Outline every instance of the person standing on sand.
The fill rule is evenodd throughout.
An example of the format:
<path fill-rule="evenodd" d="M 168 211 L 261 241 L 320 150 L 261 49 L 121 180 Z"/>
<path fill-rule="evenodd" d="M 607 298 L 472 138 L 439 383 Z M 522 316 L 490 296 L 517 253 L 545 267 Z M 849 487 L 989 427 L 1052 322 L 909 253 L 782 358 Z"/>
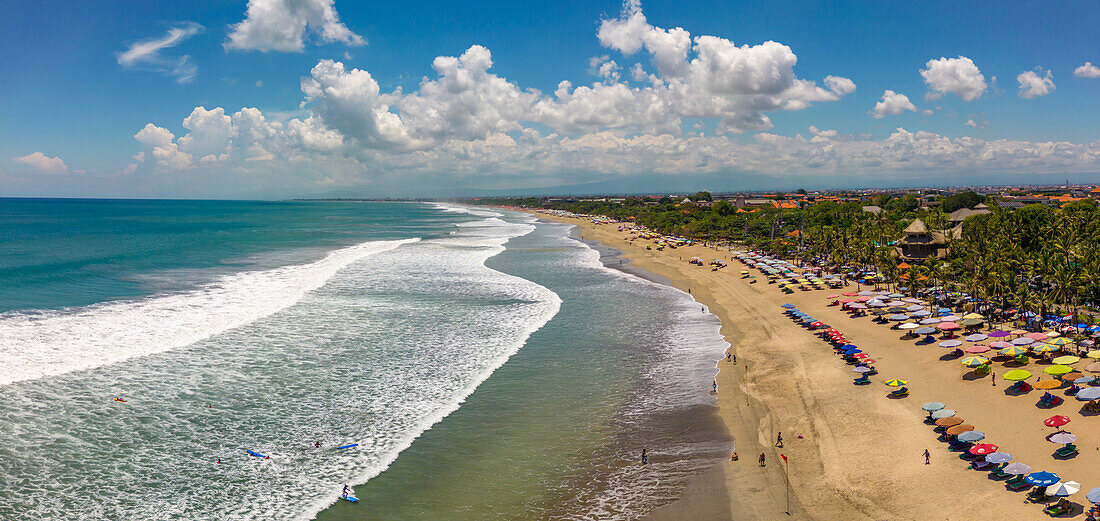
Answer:
<path fill-rule="evenodd" d="M 930 453 L 928 449 L 924 449 L 923 455 L 925 459 L 925 463 L 926 465 L 930 465 Z"/>
<path fill-rule="evenodd" d="M 731 356 L 732 356 L 730 352 L 727 352 L 727 362 L 731 362 Z"/>
<path fill-rule="evenodd" d="M 996 385 L 996 374 L 995 372 L 991 372 L 991 374 L 992 386 L 995 387 Z"/>
<path fill-rule="evenodd" d="M 760 467 L 764 467 L 766 466 L 765 461 L 765 453 L 762 452 L 759 456 L 758 461 L 759 461 L 759 465 Z"/>
<path fill-rule="evenodd" d="M 780 448 L 784 447 L 783 446 L 783 442 L 781 432 L 777 432 L 777 440 L 775 446 L 775 447 Z"/>
<path fill-rule="evenodd" d="M 715 379 L 712 384 L 712 392 L 715 393 L 717 392 L 717 383 Z"/>

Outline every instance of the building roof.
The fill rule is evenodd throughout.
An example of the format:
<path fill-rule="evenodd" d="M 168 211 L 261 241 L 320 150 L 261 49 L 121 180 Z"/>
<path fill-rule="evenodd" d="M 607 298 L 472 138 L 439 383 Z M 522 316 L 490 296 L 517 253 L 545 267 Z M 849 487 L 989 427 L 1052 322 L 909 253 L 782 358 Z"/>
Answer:
<path fill-rule="evenodd" d="M 913 234 L 927 234 L 928 230 L 926 226 L 921 219 L 917 218 L 903 231 L 906 235 Z"/>
<path fill-rule="evenodd" d="M 971 216 L 992 213 L 987 208 L 977 209 L 962 208 L 951 213 L 948 218 L 950 222 L 960 222 Z"/>
<path fill-rule="evenodd" d="M 875 215 L 881 215 L 884 211 L 880 206 L 875 205 L 862 206 L 863 211 L 871 213 Z"/>

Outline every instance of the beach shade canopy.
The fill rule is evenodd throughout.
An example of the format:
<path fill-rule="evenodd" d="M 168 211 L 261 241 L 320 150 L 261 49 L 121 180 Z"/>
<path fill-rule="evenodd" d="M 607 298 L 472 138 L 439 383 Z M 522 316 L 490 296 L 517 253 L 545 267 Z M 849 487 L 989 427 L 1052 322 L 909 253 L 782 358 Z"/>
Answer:
<path fill-rule="evenodd" d="M 886 303 L 879 300 L 876 300 L 872 299 L 866 303 L 867 306 L 877 308 L 883 308 L 889 306 Z"/>
<path fill-rule="evenodd" d="M 787 309 L 793 309 L 796 307 L 792 304 L 788 303 L 785 303 L 780 306 Z"/>
<path fill-rule="evenodd" d="M 839 297 L 839 295 L 835 294 L 830 295 L 826 296 L 827 299 L 834 299 Z"/>
<path fill-rule="evenodd" d="M 946 417 L 944 418 L 940 418 L 935 421 L 935 424 L 940 427 L 949 428 L 963 423 L 963 419 L 956 417 Z"/>
<path fill-rule="evenodd" d="M 964 337 L 964 340 L 971 342 L 979 342 L 987 339 L 989 336 L 982 334 L 974 334 Z"/>
<path fill-rule="evenodd" d="M 1071 355 L 1065 355 L 1053 359 L 1053 364 L 1067 365 L 1071 365 L 1080 361 L 1080 357 L 1075 356 Z"/>
<path fill-rule="evenodd" d="M 947 405 L 941 402 L 930 402 L 922 405 L 922 410 L 929 412 L 933 412 L 945 409 Z"/>
<path fill-rule="evenodd" d="M 956 340 L 949 340 L 938 343 L 938 346 L 946 348 L 953 348 L 958 347 L 962 345 L 962 341 Z"/>
<path fill-rule="evenodd" d="M 1010 381 L 1021 381 L 1029 378 L 1033 375 L 1028 371 L 1020 369 L 1015 369 L 1007 372 L 1001 377 L 1004 379 Z"/>
<path fill-rule="evenodd" d="M 925 325 L 929 325 L 936 324 L 941 322 L 941 320 L 937 318 L 927 318 L 920 320 L 919 324 Z M 1097 351 L 1100 352 L 1100 350 Z"/>
<path fill-rule="evenodd" d="M 895 314 L 888 316 L 888 320 L 901 322 L 905 321 L 909 319 L 908 315 L 902 314 Z"/>
<path fill-rule="evenodd" d="M 1017 347 L 1010 343 L 1003 341 L 994 341 L 989 344 L 990 348 L 999 349 L 1011 347 Z"/>
<path fill-rule="evenodd" d="M 932 313 L 926 310 L 919 310 L 911 313 L 911 316 L 919 318 L 929 317 Z"/>
<path fill-rule="evenodd" d="M 906 385 L 908 382 L 907 380 L 895 379 L 884 382 L 885 385 L 893 387 L 898 387 Z"/>
<path fill-rule="evenodd" d="M 984 322 L 979 319 L 971 319 L 965 318 L 958 323 L 964 327 L 971 327 L 980 325 Z"/>
<path fill-rule="evenodd" d="M 1015 462 L 1006 466 L 1002 471 L 1007 474 L 1014 475 L 1022 475 L 1030 473 L 1032 469 L 1030 466 L 1020 462 Z"/>
<path fill-rule="evenodd" d="M 1042 333 L 1037 332 L 1033 333 L 1029 333 L 1024 335 L 1024 337 L 1031 338 L 1037 341 L 1042 341 L 1047 339 L 1049 335 Z"/>
<path fill-rule="evenodd" d="M 850 309 L 855 309 L 860 310 L 867 309 L 868 306 L 864 304 L 860 303 L 850 303 L 846 305 Z"/>
<path fill-rule="evenodd" d="M 863 352 L 852 355 L 854 359 L 865 359 L 869 356 L 865 353 L 861 353 Z"/>
<path fill-rule="evenodd" d="M 1087 500 L 1094 504 L 1100 504 L 1100 486 L 1089 491 L 1086 495 Z"/>
<path fill-rule="evenodd" d="M 1037 345 L 1032 345 L 1031 350 L 1036 353 L 1052 353 L 1056 352 L 1061 351 L 1061 347 L 1044 343 Z"/>
<path fill-rule="evenodd" d="M 1063 382 L 1053 379 L 1048 380 L 1041 380 L 1036 382 L 1033 386 L 1038 389 L 1045 390 L 1050 390 L 1055 389 L 1061 386 Z"/>
<path fill-rule="evenodd" d="M 950 427 L 945 432 L 949 435 L 956 436 L 965 432 L 975 430 L 975 427 L 966 423 L 962 423 L 957 425 Z"/>
<path fill-rule="evenodd" d="M 1098 363 L 1093 363 L 1086 367 L 1085 370 L 1089 372 L 1100 372 L 1100 362 L 1096 362 Z"/>
<path fill-rule="evenodd" d="M 997 453 L 990 454 L 985 457 L 985 461 L 996 464 L 1006 463 L 1014 458 L 1011 454 L 1001 452 L 995 452 Z"/>
<path fill-rule="evenodd" d="M 1090 401 L 1100 399 L 1100 387 L 1087 387 L 1077 392 L 1075 396 L 1078 400 L 1085 401 Z"/>
<path fill-rule="evenodd" d="M 953 417 L 958 413 L 954 410 L 945 408 L 932 412 L 931 417 L 936 420 Z"/>
<path fill-rule="evenodd" d="M 1025 335 L 1029 332 L 1025 330 L 1023 330 L 1017 329 L 1010 332 L 1011 334 L 1016 336 Z"/>
<path fill-rule="evenodd" d="M 894 313 L 904 313 L 907 311 L 905 307 L 897 306 L 893 306 L 888 309 L 889 312 Z"/>
<path fill-rule="evenodd" d="M 1044 372 L 1051 375 L 1060 375 L 1068 373 L 1072 371 L 1072 368 L 1064 365 L 1053 365 L 1044 369 Z"/>
<path fill-rule="evenodd" d="M 978 313 L 969 313 L 965 315 L 962 317 L 965 319 L 982 319 L 985 317 L 984 316 Z"/>
<path fill-rule="evenodd" d="M 991 444 L 978 444 L 970 447 L 969 452 L 975 455 L 985 455 L 992 454 L 997 452 L 998 446 Z M 976 431 L 970 431 L 973 432 L 978 432 Z"/>
<path fill-rule="evenodd" d="M 841 294 L 844 296 L 852 297 L 857 296 L 857 293 L 853 292 L 845 292 Z"/>
<path fill-rule="evenodd" d="M 1074 379 L 1073 383 L 1077 385 L 1087 385 L 1093 383 L 1096 379 L 1096 377 L 1090 376 L 1081 376 Z"/>
<path fill-rule="evenodd" d="M 1088 358 L 1093 359 L 1100 359 L 1100 349 L 1094 349 L 1089 351 L 1086 355 Z"/>
<path fill-rule="evenodd" d="M 976 354 L 984 353 L 990 351 L 990 348 L 987 346 L 978 344 L 979 345 L 970 346 L 963 350 L 967 353 Z"/>
<path fill-rule="evenodd" d="M 921 311 L 923 310 L 923 306 L 922 306 L 918 304 L 913 304 L 905 307 L 906 311 L 912 312 Z"/>
<path fill-rule="evenodd" d="M 960 320 L 962 318 L 956 315 L 945 315 L 940 317 L 942 321 L 947 322 L 956 322 Z"/>
<path fill-rule="evenodd" d="M 957 323 L 953 322 L 942 322 L 936 325 L 938 329 L 947 331 L 950 330 L 956 330 L 960 327 Z"/>
<path fill-rule="evenodd" d="M 1031 338 L 1027 337 L 1021 337 L 1010 341 L 1014 345 L 1029 345 L 1035 342 L 1035 340 Z"/>
<path fill-rule="evenodd" d="M 850 347 L 852 348 L 848 348 L 843 351 L 844 354 L 852 355 L 860 353 L 863 351 L 859 349 L 854 347 Z"/>
<path fill-rule="evenodd" d="M 1063 444 L 1067 444 L 1074 443 L 1079 438 L 1075 435 L 1067 432 L 1061 432 L 1053 435 L 1047 439 L 1052 443 Z"/>
<path fill-rule="evenodd" d="M 1061 482 L 1048 486 L 1046 490 L 1046 495 L 1050 496 L 1065 497 L 1075 494 L 1081 489 L 1080 484 L 1074 481 L 1067 481 L 1065 482 Z"/>
<path fill-rule="evenodd" d="M 928 327 L 920 327 L 914 330 L 914 334 L 926 335 L 930 335 L 936 332 L 936 329 L 932 327 Z"/>
<path fill-rule="evenodd" d="M 958 435 L 957 438 L 959 441 L 971 443 L 977 442 L 983 440 L 986 436 L 984 432 L 975 430 L 971 431 L 968 431 Z"/>
<path fill-rule="evenodd" d="M 988 336 L 992 338 L 1002 338 L 1007 337 L 1011 335 L 1011 333 L 1003 330 L 999 330 L 988 333 Z"/>
<path fill-rule="evenodd" d="M 907 330 L 911 330 L 920 328 L 921 326 L 919 324 L 911 322 L 906 322 L 908 323 L 900 324 L 899 329 Z"/>
<path fill-rule="evenodd" d="M 864 366 L 857 366 L 852 369 L 852 371 L 856 372 L 861 373 L 871 372 L 873 370 L 871 368 Z"/>
<path fill-rule="evenodd" d="M 1054 338 L 1047 341 L 1046 343 L 1053 345 L 1063 346 L 1074 343 L 1073 341 L 1065 338 L 1060 337 L 1058 338 Z"/>
<path fill-rule="evenodd" d="M 972 357 L 967 357 L 960 360 L 961 364 L 967 367 L 976 368 L 989 363 L 989 359 L 979 356 L 974 356 Z"/>
<path fill-rule="evenodd" d="M 1013 357 L 1025 354 L 1029 351 L 1027 348 L 1020 346 L 1015 346 L 1009 345 L 999 351 L 1000 354 Z"/>
<path fill-rule="evenodd" d="M 868 290 L 865 290 L 858 292 L 857 295 L 862 296 L 870 296 L 875 295 L 875 292 Z"/>
<path fill-rule="evenodd" d="M 1051 427 L 1060 427 L 1069 423 L 1072 420 L 1068 417 L 1061 415 L 1054 415 L 1044 420 L 1044 425 Z"/>
<path fill-rule="evenodd" d="M 1026 476 L 1026 481 L 1030 484 L 1038 486 L 1048 486 L 1058 482 L 1060 478 L 1058 475 L 1051 472 L 1041 471 L 1043 472 L 1035 472 Z"/>

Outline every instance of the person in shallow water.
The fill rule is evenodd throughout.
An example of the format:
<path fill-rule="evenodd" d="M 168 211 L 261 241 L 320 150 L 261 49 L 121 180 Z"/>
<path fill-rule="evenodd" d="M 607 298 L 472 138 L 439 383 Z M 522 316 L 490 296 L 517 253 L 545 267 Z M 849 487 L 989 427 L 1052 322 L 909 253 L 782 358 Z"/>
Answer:
<path fill-rule="evenodd" d="M 321 446 L 320 442 L 318 441 L 319 442 L 315 442 L 315 448 L 320 448 Z"/>
<path fill-rule="evenodd" d="M 645 448 L 643 448 L 641 455 L 641 464 L 643 465 L 647 464 L 647 452 Z"/>

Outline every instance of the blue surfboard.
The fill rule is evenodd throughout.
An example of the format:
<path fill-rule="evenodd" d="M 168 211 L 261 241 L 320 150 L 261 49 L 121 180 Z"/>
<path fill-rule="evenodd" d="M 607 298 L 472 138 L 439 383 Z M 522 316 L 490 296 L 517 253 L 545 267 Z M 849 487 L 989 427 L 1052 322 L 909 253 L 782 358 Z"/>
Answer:
<path fill-rule="evenodd" d="M 342 496 L 342 498 L 348 501 L 354 503 L 358 503 L 359 499 L 349 495 L 345 496 Z"/>
<path fill-rule="evenodd" d="M 353 444 L 346 445 L 338 447 L 336 448 L 338 449 L 347 449 L 355 447 L 359 444 L 355 443 Z"/>
<path fill-rule="evenodd" d="M 266 458 L 266 456 L 257 452 L 250 450 L 246 451 L 252 456 L 254 456 L 260 458 Z"/>

